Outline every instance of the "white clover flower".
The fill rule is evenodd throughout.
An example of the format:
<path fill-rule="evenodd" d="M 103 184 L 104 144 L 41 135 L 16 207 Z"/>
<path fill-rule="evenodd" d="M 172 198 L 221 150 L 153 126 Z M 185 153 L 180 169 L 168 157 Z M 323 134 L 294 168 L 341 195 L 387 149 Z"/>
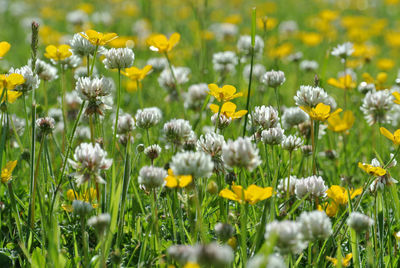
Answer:
<path fill-rule="evenodd" d="M 93 216 L 90 218 L 89 218 L 87 222 L 89 226 L 92 226 L 100 236 L 103 236 L 107 231 L 111 221 L 111 217 L 110 214 L 106 213 L 104 213 L 97 216 Z"/>
<path fill-rule="evenodd" d="M 202 106 L 206 97 L 207 97 L 209 89 L 208 90 L 208 85 L 204 83 L 200 83 L 202 84 L 194 84 L 190 86 L 189 85 L 188 92 L 183 96 L 185 97 L 184 104 L 185 108 L 188 109 L 199 110 Z"/>
<path fill-rule="evenodd" d="M 181 144 L 190 138 L 192 134 L 192 128 L 189 122 L 189 121 L 182 119 L 173 119 L 164 124 L 163 129 L 164 132 L 168 141 L 169 141 L 176 144 Z"/>
<path fill-rule="evenodd" d="M 264 65 L 260 64 L 254 64 L 253 67 L 252 78 L 255 79 L 260 82 L 262 81 L 262 78 L 266 71 L 266 69 Z M 250 72 L 251 66 L 252 65 L 248 64 L 244 67 L 243 72 L 243 77 L 247 80 L 249 80 L 250 76 Z"/>
<path fill-rule="evenodd" d="M 72 69 L 76 68 L 81 64 L 82 60 L 80 57 L 74 54 L 71 55 L 71 56 L 67 58 L 62 61 L 61 62 L 62 65 L 64 69 Z M 57 64 L 57 62 L 53 60 L 50 61 L 55 65 Z"/>
<path fill-rule="evenodd" d="M 218 158 L 222 156 L 222 148 L 225 143 L 224 136 L 218 134 L 213 132 L 203 135 L 202 134 L 197 142 L 197 149 L 198 151 L 202 151 L 208 154 L 212 157 L 218 157 Z"/>
<path fill-rule="evenodd" d="M 119 117 L 117 125 L 117 132 L 120 134 L 125 134 L 130 132 L 134 130 L 135 128 L 135 122 L 133 118 L 130 114 L 126 113 L 119 115 Z"/>
<path fill-rule="evenodd" d="M 277 185 L 278 192 L 278 196 L 281 197 L 285 197 L 287 193 L 288 185 L 289 187 L 289 196 L 290 196 L 294 195 L 295 191 L 295 187 L 297 183 L 298 180 L 296 176 L 290 176 L 290 178 L 286 177 L 286 178 L 280 180 L 278 186 Z"/>
<path fill-rule="evenodd" d="M 196 259 L 199 264 L 204 265 L 204 267 L 228 267 L 232 263 L 234 259 L 234 255 L 233 251 L 231 247 L 227 245 L 220 245 L 215 242 L 205 245 L 196 245 L 195 248 Z"/>
<path fill-rule="evenodd" d="M 387 123 L 391 120 L 389 111 L 393 108 L 393 98 L 389 90 L 382 90 L 380 91 L 372 92 L 368 92 L 364 98 L 362 105 L 360 108 L 364 115 L 364 117 L 369 125 L 373 125 L 376 123 L 382 124 Z"/>
<path fill-rule="evenodd" d="M 175 82 L 171 73 L 170 69 L 164 69 L 161 73 L 158 79 L 158 82 L 160 86 L 167 90 L 175 89 L 177 85 L 175 85 Z M 189 68 L 185 67 L 179 67 L 171 66 L 178 84 L 183 84 L 189 81 L 189 76 L 191 72 Z"/>
<path fill-rule="evenodd" d="M 30 91 L 38 88 L 40 83 L 40 80 L 37 74 L 34 74 L 31 68 L 27 65 L 17 69 L 12 68 L 9 70 L 9 74 L 15 73 L 23 76 L 25 80 L 23 84 L 16 86 L 15 90 L 19 91 L 24 92 Z"/>
<path fill-rule="evenodd" d="M 38 75 L 41 80 L 46 81 L 52 81 L 58 78 L 58 74 L 57 76 L 58 71 L 57 68 L 56 68 L 50 64 L 43 61 L 39 59 L 36 60 L 35 69 L 35 73 Z M 32 60 L 30 60 L 29 59 L 28 64 L 32 69 Z"/>
<path fill-rule="evenodd" d="M 358 212 L 351 212 L 347 221 L 347 224 L 357 232 L 359 233 L 364 231 L 371 227 L 374 223 L 374 220 L 372 219 L 368 216 Z"/>
<path fill-rule="evenodd" d="M 168 67 L 168 62 L 166 58 L 162 57 L 163 58 L 150 58 L 146 63 L 147 65 L 151 65 L 153 70 L 158 72 L 162 71 Z"/>
<path fill-rule="evenodd" d="M 282 21 L 279 26 L 278 30 L 280 34 L 285 35 L 289 35 L 293 33 L 298 31 L 298 26 L 297 22 L 292 20 L 287 20 L 289 21 Z"/>
<path fill-rule="evenodd" d="M 315 210 L 310 212 L 302 212 L 298 220 L 299 220 L 301 226 L 300 229 L 304 239 L 310 242 L 327 239 L 332 233 L 332 225 L 330 220 L 326 213 L 322 211 Z"/>
<path fill-rule="evenodd" d="M 81 26 L 88 22 L 89 20 L 89 18 L 86 12 L 85 12 L 82 10 L 78 9 L 67 13 L 66 18 L 67 22 L 68 22 L 75 26 Z"/>
<path fill-rule="evenodd" d="M 88 40 L 83 37 L 82 37 L 80 33 L 77 33 L 76 35 L 75 33 L 72 39 L 69 43 L 71 47 L 72 52 L 76 55 L 82 57 L 86 57 L 90 55 L 94 55 L 94 54 L 96 47 L 89 42 Z"/>
<path fill-rule="evenodd" d="M 173 245 L 168 248 L 167 252 L 170 257 L 182 265 L 184 265 L 188 262 L 196 262 L 196 250 L 194 246 L 188 245 Z"/>
<path fill-rule="evenodd" d="M 83 66 L 80 66 L 74 70 L 74 79 L 77 80 L 80 78 L 85 77 L 89 77 L 88 70 L 87 72 L 87 67 Z M 94 66 L 93 70 L 92 71 L 92 77 L 96 77 L 98 76 L 98 72 L 96 67 Z"/>
<path fill-rule="evenodd" d="M 78 126 L 76 130 L 76 134 L 75 134 L 78 139 L 84 139 L 82 140 L 88 139 L 86 140 L 90 139 L 90 128 L 86 126 Z"/>
<path fill-rule="evenodd" d="M 314 107 L 319 103 L 323 103 L 327 105 L 331 105 L 331 100 L 325 90 L 319 87 L 308 86 L 302 85 L 298 91 L 296 92 L 296 96 L 294 96 L 295 103 L 299 106 Z"/>
<path fill-rule="evenodd" d="M 152 107 L 148 108 L 140 109 L 136 112 L 135 118 L 136 122 L 136 126 L 142 129 L 148 129 L 156 125 L 161 121 L 162 117 L 162 113 L 160 109 L 156 107 Z"/>
<path fill-rule="evenodd" d="M 112 86 L 109 80 L 103 77 L 101 78 L 94 78 L 92 79 L 87 77 L 83 77 L 78 79 L 76 83 L 76 87 L 75 88 L 79 95 L 81 99 L 90 101 L 95 100 L 100 97 L 103 97 L 109 95 L 111 90 Z"/>
<path fill-rule="evenodd" d="M 79 96 L 78 92 L 75 89 L 74 91 L 68 92 L 66 92 L 64 101 L 68 107 L 76 108 L 78 106 L 82 103 L 82 99 Z"/>
<path fill-rule="evenodd" d="M 266 106 L 262 105 L 264 106 L 256 106 L 252 112 L 251 114 L 252 124 L 257 127 L 264 129 L 274 128 L 278 127 L 279 118 L 277 110 L 271 106 Z"/>
<path fill-rule="evenodd" d="M 303 57 L 303 53 L 301 52 L 298 52 L 290 54 L 287 58 L 288 61 L 293 62 L 299 62 Z"/>
<path fill-rule="evenodd" d="M 161 187 L 164 185 L 165 181 L 164 179 L 169 175 L 167 173 L 163 168 L 151 166 L 145 166 L 140 169 L 139 174 L 138 180 L 139 184 L 143 185 L 148 189 L 152 189 L 156 188 Z"/>
<path fill-rule="evenodd" d="M 300 70 L 306 71 L 307 72 L 316 71 L 319 67 L 319 65 L 317 61 L 309 60 L 304 60 L 302 61 L 301 61 L 299 66 Z"/>
<path fill-rule="evenodd" d="M 154 144 L 149 146 L 144 149 L 144 153 L 149 159 L 153 160 L 157 158 L 160 154 L 162 150 L 160 146 L 158 144 Z"/>
<path fill-rule="evenodd" d="M 370 92 L 372 93 L 376 91 L 375 84 L 373 83 L 368 83 L 363 81 L 363 82 L 360 83 L 357 89 L 359 89 L 357 90 L 363 94 L 367 94 L 366 93 Z"/>
<path fill-rule="evenodd" d="M 259 152 L 257 146 L 250 141 L 252 140 L 248 137 L 240 137 L 234 141 L 230 140 L 225 144 L 223 145 L 222 152 L 223 159 L 226 165 L 231 168 L 235 167 L 244 168 L 252 172 L 257 166 L 261 164 L 261 160 L 259 156 Z"/>
<path fill-rule="evenodd" d="M 266 225 L 265 239 L 268 241 L 273 237 L 276 236 L 277 239 L 275 247 L 283 254 L 292 253 L 297 254 L 301 252 L 307 245 L 307 243 L 303 241 L 301 230 L 300 232 L 301 227 L 300 223 L 292 221 L 285 220 L 280 222 L 276 220 Z"/>
<path fill-rule="evenodd" d="M 236 36 L 238 32 L 238 28 L 235 24 L 227 23 L 215 23 L 210 26 L 210 30 L 215 34 L 216 39 L 220 41 L 235 37 Z"/>
<path fill-rule="evenodd" d="M 275 71 L 276 70 L 272 70 L 267 72 L 263 75 L 262 82 L 263 83 L 268 86 L 274 88 L 281 86 L 286 80 L 284 72 L 280 71 L 281 70 Z"/>
<path fill-rule="evenodd" d="M 340 44 L 332 50 L 331 55 L 341 58 L 345 58 L 349 56 L 351 56 L 354 51 L 353 43 L 349 42 L 345 42 L 347 43 Z"/>
<path fill-rule="evenodd" d="M 55 126 L 55 120 L 51 117 L 45 117 L 41 118 L 38 118 L 36 121 L 36 126 L 40 129 L 41 133 L 46 134 L 50 133 L 54 130 Z"/>
<path fill-rule="evenodd" d="M 195 178 L 200 178 L 204 177 L 207 178 L 211 176 L 214 166 L 212 161 L 211 156 L 203 152 L 198 152 L 187 151 L 178 153 L 172 157 L 171 161 L 170 166 L 173 171 L 175 175 L 191 175 Z"/>
<path fill-rule="evenodd" d="M 243 35 L 239 37 L 237 44 L 237 48 L 240 54 L 246 56 L 250 56 L 251 54 L 252 47 L 251 40 L 251 36 L 249 35 Z M 255 38 L 254 53 L 256 55 L 261 55 L 263 52 L 264 46 L 264 42 L 262 38 L 256 34 Z"/>
<path fill-rule="evenodd" d="M 218 125 L 218 129 L 222 130 L 229 126 L 231 124 L 232 120 L 232 118 L 228 117 L 221 113 L 219 117 Z M 214 126 L 217 124 L 218 113 L 216 113 L 211 116 L 211 120 Z M 211 130 L 214 131 L 214 128 Z"/>
<path fill-rule="evenodd" d="M 74 157 L 74 161 L 70 159 L 68 161 L 71 166 L 76 170 L 75 176 L 77 185 L 79 186 L 84 183 L 92 179 L 99 183 L 105 184 L 107 182 L 101 177 L 100 172 L 102 170 L 106 170 L 110 168 L 112 164 L 112 159 L 106 159 L 107 152 L 102 149 L 98 143 L 94 145 L 90 143 L 81 143 L 75 150 Z"/>
<path fill-rule="evenodd" d="M 284 137 L 282 143 L 281 142 L 283 150 L 287 150 L 290 152 L 296 150 L 301 147 L 302 144 L 303 146 L 303 142 L 301 138 L 294 135 L 289 135 Z"/>
<path fill-rule="evenodd" d="M 276 254 L 272 254 L 268 256 L 262 255 L 263 254 L 258 254 L 254 256 L 248 261 L 246 268 L 258 268 L 262 267 L 269 268 L 287 268 L 287 267 L 281 255 Z"/>
<path fill-rule="evenodd" d="M 284 132 L 278 124 L 278 127 L 266 129 L 261 132 L 261 138 L 263 142 L 264 143 L 270 145 L 277 145 L 282 143 L 284 136 Z"/>
<path fill-rule="evenodd" d="M 91 20 L 96 26 L 97 24 L 110 25 L 113 21 L 113 16 L 109 13 L 111 12 L 105 11 L 101 11 L 103 12 L 94 12 L 91 16 Z"/>
<path fill-rule="evenodd" d="M 103 61 L 103 63 L 107 69 L 121 69 L 128 68 L 132 66 L 134 61 L 134 55 L 133 51 L 129 48 L 112 48 L 105 52 L 105 58 Z"/>
<path fill-rule="evenodd" d="M 303 110 L 298 107 L 291 107 L 285 109 L 282 116 L 282 124 L 284 129 L 289 129 L 304 122 L 308 120 L 308 116 Z"/>
<path fill-rule="evenodd" d="M 295 186 L 295 192 L 297 199 L 301 199 L 308 194 L 310 199 L 317 198 L 322 198 L 326 196 L 326 192 L 328 188 L 325 184 L 325 182 L 321 176 L 318 176 L 314 175 L 309 177 L 300 179 L 297 182 Z"/>
<path fill-rule="evenodd" d="M 213 59 L 212 59 L 214 71 L 219 72 L 223 74 L 233 73 L 235 72 L 235 68 L 238 63 L 238 59 L 235 53 L 231 51 L 224 51 L 226 52 L 222 52 L 214 53 L 213 55 Z"/>
<path fill-rule="evenodd" d="M 219 222 L 214 226 L 214 230 L 215 232 L 217 237 L 221 240 L 225 242 L 229 240 L 234 234 L 235 233 L 235 229 L 232 225 L 228 223 L 223 223 Z"/>

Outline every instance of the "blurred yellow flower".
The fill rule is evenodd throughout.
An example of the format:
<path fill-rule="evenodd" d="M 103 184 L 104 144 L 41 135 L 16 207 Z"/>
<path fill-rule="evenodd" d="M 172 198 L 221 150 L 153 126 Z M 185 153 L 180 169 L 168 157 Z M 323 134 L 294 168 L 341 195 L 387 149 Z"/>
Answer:
<path fill-rule="evenodd" d="M 386 174 L 386 170 L 380 167 L 376 167 L 369 164 L 367 164 L 359 162 L 357 166 L 368 174 L 371 175 L 378 177 L 382 176 Z"/>
<path fill-rule="evenodd" d="M 279 59 L 287 57 L 288 55 L 292 53 L 293 49 L 293 45 L 290 43 L 285 43 L 275 48 L 271 48 L 269 51 L 269 56 L 273 58 L 279 58 Z"/>
<path fill-rule="evenodd" d="M 234 86 L 230 85 L 224 85 L 222 88 L 218 87 L 218 85 L 214 84 L 210 84 L 208 85 L 209 91 L 209 95 L 211 95 L 215 97 L 219 102 L 224 102 L 232 100 L 238 97 L 244 96 L 242 92 L 236 93 L 236 89 Z"/>
<path fill-rule="evenodd" d="M 337 79 L 335 78 L 329 78 L 327 82 L 328 84 L 333 86 L 337 88 L 344 89 L 352 89 L 356 87 L 356 82 L 352 80 L 352 76 L 349 74 L 344 75 L 346 76 L 342 76 Z"/>
<path fill-rule="evenodd" d="M 353 125 L 355 121 L 355 118 L 352 112 L 353 111 L 345 111 L 343 114 L 343 118 L 341 118 L 338 114 L 331 116 L 327 119 L 328 127 L 331 130 L 335 132 L 341 132 L 349 130 Z"/>
<path fill-rule="evenodd" d="M 60 61 L 65 59 L 71 56 L 72 54 L 71 50 L 69 45 L 64 44 L 58 46 L 50 45 L 46 47 L 46 53 L 43 55 L 47 58 L 52 59 L 56 61 Z"/>
<path fill-rule="evenodd" d="M 200 265 L 196 263 L 192 262 L 187 262 L 184 266 L 184 268 L 200 268 Z"/>
<path fill-rule="evenodd" d="M 141 81 L 151 72 L 152 68 L 152 66 L 150 65 L 146 65 L 144 68 L 140 69 L 136 67 L 134 67 L 126 68 L 125 71 L 124 71 L 121 73 L 134 81 Z"/>
<path fill-rule="evenodd" d="M 342 266 L 347 267 L 350 265 L 352 257 L 353 256 L 352 253 L 347 254 L 343 259 L 342 257 Z M 333 257 L 326 256 L 326 259 L 331 262 L 332 262 L 332 264 L 336 267 L 338 264 L 338 260 L 335 258 L 331 258 Z"/>
<path fill-rule="evenodd" d="M 77 200 L 83 201 L 89 203 L 91 203 L 93 208 L 97 208 L 98 205 L 96 203 L 92 203 L 93 202 L 96 200 L 97 193 L 96 189 L 92 188 L 91 188 L 86 191 L 86 192 L 82 194 L 78 194 L 77 192 L 72 189 L 69 189 L 67 192 L 67 199 L 72 202 L 72 201 Z M 72 212 L 73 210 L 73 208 L 71 204 L 62 204 L 61 206 L 64 210 L 68 212 Z"/>
<path fill-rule="evenodd" d="M 388 77 L 387 73 L 383 72 L 381 72 L 377 74 L 376 79 L 375 79 L 368 73 L 363 73 L 362 75 L 363 79 L 365 82 L 375 84 L 375 86 L 376 90 L 380 90 L 387 89 L 390 87 L 384 84 L 386 83 Z"/>
<path fill-rule="evenodd" d="M 165 179 L 166 183 L 166 186 L 170 188 L 177 188 L 175 187 L 183 188 L 190 184 L 192 181 L 192 176 L 190 175 L 174 175 L 172 169 L 168 169 L 168 175 Z"/>
<path fill-rule="evenodd" d="M 160 53 L 165 53 L 171 51 L 173 47 L 175 47 L 180 40 L 180 34 L 178 33 L 173 33 L 168 40 L 165 35 L 161 34 L 158 34 L 150 36 L 147 40 L 147 43 L 151 50 L 156 51 Z"/>
<path fill-rule="evenodd" d="M 325 210 L 326 214 L 330 217 L 334 217 L 337 213 L 339 210 L 340 206 L 345 205 L 348 203 L 348 195 L 347 191 L 344 187 L 337 185 L 332 185 L 326 192 L 329 199 L 330 197 L 331 201 L 332 202 L 326 202 L 324 208 L 322 207 L 324 206 L 318 206 L 318 210 L 323 211 L 325 207 Z M 353 199 L 362 193 L 362 188 L 359 188 L 354 190 L 352 189 L 349 190 L 350 198 Z"/>
<path fill-rule="evenodd" d="M 105 45 L 118 37 L 116 33 L 101 33 L 96 31 L 92 29 L 88 30 L 83 33 L 80 33 L 80 35 L 86 39 L 92 44 L 96 46 L 101 46 Z"/>
<path fill-rule="evenodd" d="M 115 48 L 125 48 L 123 47 L 133 48 L 135 45 L 135 39 L 137 42 L 137 38 L 136 37 L 128 36 L 119 36 L 118 38 L 111 40 L 108 44 L 110 47 Z"/>
<path fill-rule="evenodd" d="M 257 27 L 260 29 L 272 30 L 273 29 L 277 26 L 278 22 L 279 21 L 275 18 L 265 16 L 265 17 L 258 18 L 256 24 L 257 22 Z"/>
<path fill-rule="evenodd" d="M 273 188 L 271 187 L 265 187 L 265 188 L 257 186 L 253 184 L 246 189 L 243 189 L 243 187 L 238 185 L 233 185 L 232 187 L 232 191 L 228 189 L 224 189 L 220 191 L 219 196 L 230 200 L 236 201 L 240 203 L 247 202 L 252 205 L 256 204 L 258 202 L 266 199 L 271 197 L 273 193 Z"/>
<path fill-rule="evenodd" d="M 8 52 L 11 46 L 8 42 L 4 41 L 3 41 L 1 42 L 0 43 L 0 59 Z"/>
<path fill-rule="evenodd" d="M 303 32 L 299 34 L 300 41 L 301 40 L 305 45 L 310 46 L 316 46 L 320 44 L 323 40 L 323 36 L 321 34 L 314 32 Z"/>
<path fill-rule="evenodd" d="M 240 24 L 242 22 L 242 18 L 240 14 L 234 14 L 229 16 L 228 16 L 224 19 L 224 23 L 236 24 Z"/>
<path fill-rule="evenodd" d="M 395 65 L 395 64 L 394 60 L 386 58 L 382 58 L 377 61 L 377 66 L 380 70 L 387 71 L 392 69 Z"/>
<path fill-rule="evenodd" d="M 395 97 L 394 103 L 399 104 L 400 104 L 400 93 L 396 91 L 391 94 Z"/>
<path fill-rule="evenodd" d="M 240 110 L 236 112 L 236 110 L 237 106 L 234 103 L 230 102 L 226 102 L 222 105 L 220 113 L 221 114 L 228 118 L 235 119 L 240 118 L 246 114 L 247 112 L 247 110 Z M 214 104 L 211 104 L 210 107 L 213 113 L 217 114 L 219 111 L 219 106 Z"/>
<path fill-rule="evenodd" d="M 354 51 L 352 55 L 352 56 L 357 57 L 363 58 L 365 61 L 369 61 L 377 54 L 377 50 L 378 50 L 376 46 L 369 44 L 362 43 L 364 44 L 362 44 L 356 43 L 353 45 Z"/>
<path fill-rule="evenodd" d="M 17 164 L 17 160 L 13 160 L 15 161 L 10 161 L 6 163 L 5 167 L 1 170 L 1 182 L 4 183 L 5 183 L 9 182 L 12 178 L 12 173 L 15 168 Z"/>
<path fill-rule="evenodd" d="M 380 130 L 381 134 L 390 140 L 396 145 L 400 145 L 400 129 L 397 129 L 393 134 L 385 128 L 384 127 L 380 127 Z"/>
<path fill-rule="evenodd" d="M 337 114 L 341 112 L 342 110 L 343 109 L 339 108 L 335 111 L 333 113 L 329 112 L 331 111 L 331 107 L 330 106 L 323 103 L 319 103 L 315 108 L 311 107 L 300 106 L 300 108 L 308 114 L 311 118 L 312 119 L 318 121 L 324 121 L 328 119 L 328 118 Z"/>

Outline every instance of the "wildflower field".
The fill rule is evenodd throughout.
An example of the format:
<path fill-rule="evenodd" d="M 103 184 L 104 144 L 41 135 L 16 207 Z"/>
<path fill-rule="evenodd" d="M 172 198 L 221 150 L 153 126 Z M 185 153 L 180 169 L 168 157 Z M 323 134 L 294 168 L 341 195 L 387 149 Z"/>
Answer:
<path fill-rule="evenodd" d="M 264 267 L 400 267 L 400 206 L 398 178 L 400 154 L 400 0 L 95 0 L 67 1 L 45 0 L 0 0 L 0 267 Z"/>

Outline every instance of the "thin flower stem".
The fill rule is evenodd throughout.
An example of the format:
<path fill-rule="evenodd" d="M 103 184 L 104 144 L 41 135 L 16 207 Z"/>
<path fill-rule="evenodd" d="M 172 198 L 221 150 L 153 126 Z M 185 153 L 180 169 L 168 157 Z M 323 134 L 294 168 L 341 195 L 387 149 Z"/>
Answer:
<path fill-rule="evenodd" d="M 43 146 L 45 138 L 45 136 L 43 133 L 42 136 L 39 148 L 38 157 L 37 161 L 36 162 L 35 172 L 34 174 L 32 195 L 31 196 L 29 209 L 30 213 L 27 214 L 30 216 L 30 223 L 32 228 L 34 227 L 35 209 L 35 197 L 36 193 L 39 168 Z"/>
<path fill-rule="evenodd" d="M 221 106 L 220 104 L 218 112 L 215 126 L 214 131 L 216 133 L 219 126 L 220 118 L 221 111 L 222 107 L 223 104 L 221 102 Z"/>
<path fill-rule="evenodd" d="M 93 59 L 89 74 L 89 77 L 92 77 L 93 72 L 96 59 L 98 49 L 98 45 L 96 45 L 93 57 Z"/>
<path fill-rule="evenodd" d="M 180 85 L 179 85 L 173 69 L 172 66 L 169 56 L 167 52 L 164 53 L 166 54 L 164 54 L 167 60 L 169 69 L 173 78 L 176 87 L 176 91 L 178 96 L 178 101 L 182 101 L 181 98 L 181 90 Z M 183 111 L 184 113 L 184 108 Z"/>
<path fill-rule="evenodd" d="M 253 71 L 254 57 L 254 46 L 252 46 L 251 51 L 251 57 L 250 70 L 250 74 L 248 87 L 247 96 L 246 106 L 246 110 L 249 111 L 250 107 L 251 88 L 252 82 Z M 246 134 L 246 129 L 247 125 L 248 117 L 249 112 L 247 112 L 245 116 L 245 119 L 243 128 L 243 132 L 242 136 L 244 137 Z"/>

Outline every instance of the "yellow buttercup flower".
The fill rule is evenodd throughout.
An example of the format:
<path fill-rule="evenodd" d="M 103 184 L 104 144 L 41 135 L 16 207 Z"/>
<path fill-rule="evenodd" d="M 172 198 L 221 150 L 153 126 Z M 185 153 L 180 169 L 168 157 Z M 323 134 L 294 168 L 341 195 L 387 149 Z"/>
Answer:
<path fill-rule="evenodd" d="M 326 202 L 324 206 L 319 206 L 317 209 L 323 211 L 324 209 L 326 213 L 329 217 L 333 217 L 336 215 L 339 210 L 340 206 L 345 205 L 348 203 L 348 195 L 347 191 L 344 187 L 337 185 L 333 185 L 326 191 L 327 195 L 331 200 L 331 202 Z M 350 198 L 353 199 L 362 193 L 362 188 L 357 188 L 359 189 L 351 189 L 349 190 Z"/>
<path fill-rule="evenodd" d="M 0 77 L 0 89 L 4 89 L 3 88 L 10 90 L 14 89 L 17 85 L 20 85 L 24 83 L 25 81 L 24 77 L 20 74 L 13 73 L 11 74 L 1 74 Z"/>
<path fill-rule="evenodd" d="M 308 114 L 311 118 L 311 119 L 319 121 L 324 121 L 333 116 L 341 112 L 343 110 L 340 108 L 338 109 L 332 113 L 330 112 L 331 108 L 330 106 L 323 103 L 319 103 L 315 108 L 311 107 L 300 106 L 300 108 Z"/>
<path fill-rule="evenodd" d="M 130 78 L 131 80 L 136 81 L 141 81 L 151 72 L 152 68 L 152 66 L 150 65 L 146 65 L 144 68 L 140 69 L 136 67 L 134 67 L 126 68 L 125 71 L 122 72 L 122 74 Z"/>
<path fill-rule="evenodd" d="M 342 266 L 347 267 L 349 266 L 353 255 L 351 254 L 353 253 L 351 253 L 347 254 L 343 259 L 342 257 Z M 332 262 L 335 267 L 337 266 L 338 262 L 339 261 L 335 258 L 331 258 L 333 257 L 326 256 L 326 259 L 331 262 Z"/>
<path fill-rule="evenodd" d="M 127 47 L 129 48 L 133 48 L 137 42 L 137 38 L 130 36 L 119 36 L 118 38 L 111 40 L 108 44 L 110 47 L 115 48 L 123 48 Z"/>
<path fill-rule="evenodd" d="M 228 189 L 224 189 L 220 191 L 219 196 L 230 200 L 236 201 L 240 203 L 246 202 L 252 205 L 256 204 L 258 202 L 266 199 L 271 197 L 273 193 L 273 191 L 272 187 L 265 187 L 265 188 L 257 186 L 253 184 L 246 189 L 243 189 L 243 187 L 238 185 L 233 185 L 232 187 L 232 191 Z"/>
<path fill-rule="evenodd" d="M 10 103 L 14 103 L 16 99 L 22 95 L 22 92 L 17 91 L 13 91 L 13 89 L 18 85 L 22 85 L 25 81 L 25 80 L 23 76 L 19 74 L 14 73 L 12 74 L 4 74 L 0 75 L 0 96 L 1 100 L 0 103 L 2 103 L 6 101 Z"/>
<path fill-rule="evenodd" d="M 400 93 L 398 92 L 393 92 L 392 94 L 395 98 L 394 103 L 399 104 L 400 104 Z"/>
<path fill-rule="evenodd" d="M 242 92 L 236 93 L 236 89 L 234 86 L 230 85 L 224 85 L 223 87 L 219 88 L 218 85 L 214 84 L 210 84 L 208 85 L 209 91 L 208 93 L 213 96 L 220 102 L 224 102 L 232 100 L 238 97 L 244 96 Z"/>
<path fill-rule="evenodd" d="M 56 61 L 60 61 L 65 59 L 71 56 L 72 54 L 71 50 L 69 45 L 64 44 L 62 45 L 57 46 L 53 45 L 50 45 L 46 47 L 46 53 L 43 55 L 47 58 L 52 59 Z"/>
<path fill-rule="evenodd" d="M 17 160 L 13 160 L 15 161 L 11 161 L 7 162 L 6 166 L 1 170 L 1 181 L 2 183 L 6 183 L 12 179 L 12 173 L 15 168 L 17 164 Z"/>
<path fill-rule="evenodd" d="M 351 111 L 345 111 L 343 114 L 343 118 L 342 118 L 337 114 L 331 116 L 327 119 L 328 127 L 331 130 L 335 132 L 343 132 L 349 130 L 353 125 L 355 121 L 355 117 Z"/>
<path fill-rule="evenodd" d="M 80 33 L 80 35 L 86 39 L 92 44 L 96 46 L 101 46 L 105 45 L 118 37 L 116 33 L 101 33 L 96 31 L 92 29 L 88 30 L 83 33 Z"/>
<path fill-rule="evenodd" d="M 8 52 L 11 46 L 8 42 L 4 41 L 2 42 L 0 42 L 0 59 Z"/>
<path fill-rule="evenodd" d="M 172 169 L 169 169 L 168 171 L 168 175 L 165 179 L 166 183 L 166 186 L 170 188 L 177 188 L 175 187 L 183 188 L 190 184 L 192 181 L 192 176 L 190 175 L 174 175 Z"/>
<path fill-rule="evenodd" d="M 385 128 L 384 127 L 380 127 L 380 131 L 382 135 L 383 135 L 390 140 L 396 145 L 400 145 L 400 129 L 396 130 L 393 134 Z"/>
<path fill-rule="evenodd" d="M 386 174 L 386 170 L 380 167 L 376 167 L 369 164 L 367 164 L 359 162 L 358 165 L 358 167 L 365 171 L 367 174 L 372 175 L 378 177 L 382 176 Z"/>
<path fill-rule="evenodd" d="M 156 51 L 160 53 L 164 53 L 169 52 L 173 49 L 172 48 L 176 46 L 180 40 L 180 34 L 178 33 L 174 33 L 170 36 L 169 40 L 165 35 L 161 34 L 158 34 L 150 36 L 147 40 L 147 44 L 149 45 L 151 50 Z"/>
<path fill-rule="evenodd" d="M 77 192 L 72 189 L 69 189 L 67 192 L 67 199 L 70 201 L 78 200 L 86 202 L 94 202 L 96 199 L 97 193 L 96 189 L 92 188 L 91 188 L 86 191 L 86 192 L 82 194 L 78 194 Z M 62 204 L 61 206 L 64 210 L 68 212 L 72 212 L 73 210 L 73 208 L 71 204 Z M 98 204 L 94 203 L 92 205 L 93 208 L 97 208 Z"/>
<path fill-rule="evenodd" d="M 300 33 L 299 36 L 300 39 L 305 45 L 310 46 L 314 46 L 318 45 L 323 41 L 323 37 L 321 34 L 314 32 L 302 32 L 304 33 Z"/>
<path fill-rule="evenodd" d="M 233 119 L 241 118 L 243 116 L 247 113 L 247 110 L 240 110 L 236 112 L 236 107 L 237 107 L 234 103 L 230 102 L 227 102 L 223 104 L 221 108 L 220 114 L 223 114 L 225 117 Z M 219 106 L 214 104 L 211 104 L 210 107 L 213 113 L 217 114 L 219 111 Z"/>
<path fill-rule="evenodd" d="M 200 265 L 196 263 L 192 262 L 187 262 L 184 266 L 184 268 L 200 268 Z"/>
<path fill-rule="evenodd" d="M 352 89 L 356 87 L 356 82 L 352 80 L 352 78 L 350 74 L 346 74 L 346 75 L 339 78 L 340 79 L 333 78 L 329 78 L 327 82 L 328 84 L 333 86 L 337 88 L 344 89 Z"/>

